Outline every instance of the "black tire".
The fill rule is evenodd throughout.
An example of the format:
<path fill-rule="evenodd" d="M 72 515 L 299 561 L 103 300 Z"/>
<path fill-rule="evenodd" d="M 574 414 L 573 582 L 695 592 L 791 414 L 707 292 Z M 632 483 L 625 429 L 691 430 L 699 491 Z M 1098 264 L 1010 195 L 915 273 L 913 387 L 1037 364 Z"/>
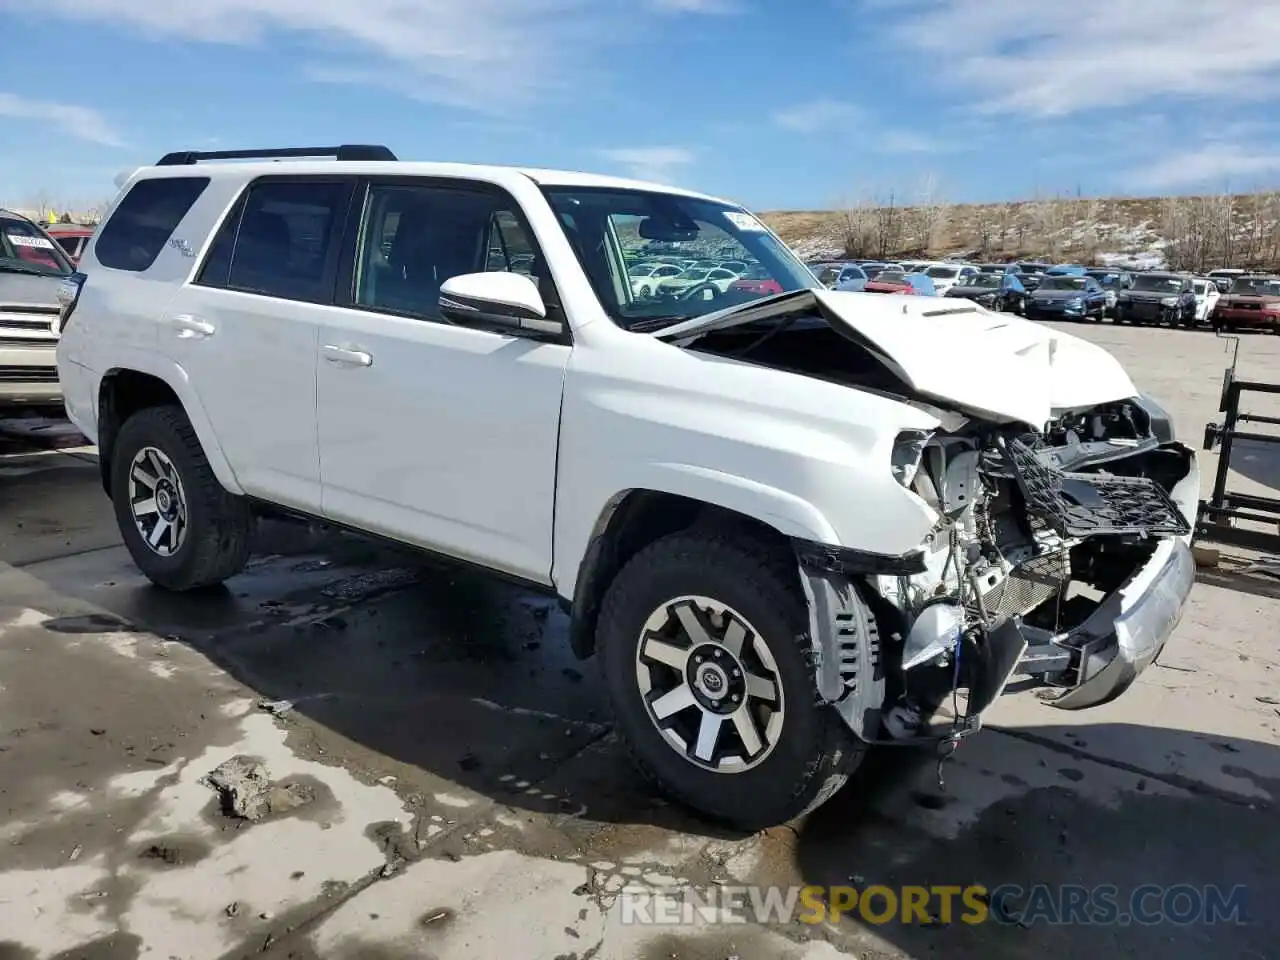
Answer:
<path fill-rule="evenodd" d="M 252 520 L 247 501 L 228 492 L 215 477 L 185 412 L 178 406 L 162 406 L 143 409 L 129 418 L 121 428 L 114 447 L 111 467 L 113 504 L 119 529 L 134 561 L 144 575 L 156 585 L 176 593 L 219 584 L 243 570 L 249 558 Z M 130 478 L 134 457 L 147 446 L 157 449 L 173 463 L 185 494 L 187 526 L 183 539 L 171 555 L 160 555 L 147 544 L 137 527 L 131 507 Z"/>
<path fill-rule="evenodd" d="M 749 538 L 710 531 L 677 533 L 650 544 L 628 562 L 609 587 L 597 626 L 597 647 L 615 718 L 615 727 L 641 772 L 672 798 L 705 815 L 745 831 L 781 824 L 817 808 L 842 786 L 865 753 L 866 745 L 853 736 L 832 707 L 821 703 L 816 686 L 809 637 L 808 614 L 794 565 L 765 558 Z M 771 752 L 753 768 L 731 773 L 708 770 L 681 755 L 652 722 L 636 677 L 637 650 L 644 625 L 653 612 L 672 599 L 692 595 L 709 597 L 739 612 L 759 632 L 773 657 L 784 700 L 784 720 Z"/>

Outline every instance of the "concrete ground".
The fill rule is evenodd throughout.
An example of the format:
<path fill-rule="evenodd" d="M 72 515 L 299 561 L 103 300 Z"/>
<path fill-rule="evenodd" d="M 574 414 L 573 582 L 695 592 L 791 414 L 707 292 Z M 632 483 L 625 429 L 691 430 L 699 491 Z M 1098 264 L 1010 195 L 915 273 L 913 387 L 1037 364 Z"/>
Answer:
<path fill-rule="evenodd" d="M 990 712 L 990 729 L 964 742 L 938 778 L 934 758 L 903 751 L 871 757 L 841 794 L 804 821 L 749 837 L 728 835 L 659 800 L 635 777 L 610 734 L 594 663 L 576 663 L 565 648 L 565 618 L 554 605 L 498 582 L 304 526 L 264 525 L 253 566 L 223 589 L 177 599 L 148 588 L 129 561 L 98 483 L 94 452 L 58 425 L 9 422 L 0 427 L 0 942 L 2 960 L 226 957 L 475 960 L 687 960 L 941 957 L 1272 956 L 1280 934 L 1276 801 L 1280 785 L 1280 581 L 1227 566 L 1207 572 L 1163 657 L 1121 701 L 1086 713 L 1057 712 L 1026 691 L 1010 693 Z M 628 922 L 618 891 L 714 884 L 1116 885 L 1123 899 L 1140 884 L 1245 887 L 1251 924 L 1051 925 L 1044 922 L 873 924 L 856 915 L 821 924 L 767 922 L 646 925 Z M 1110 348 L 1175 415 L 1183 438 L 1198 447 L 1204 422 L 1215 419 L 1225 343 L 1207 333 L 1106 327 L 1072 328 Z M 1277 376 L 1280 336 L 1244 337 L 1242 373 Z M 1265 486 L 1277 465 L 1260 454 L 1247 460 L 1243 482 Z M 228 786 L 224 762 L 255 757 Z"/>

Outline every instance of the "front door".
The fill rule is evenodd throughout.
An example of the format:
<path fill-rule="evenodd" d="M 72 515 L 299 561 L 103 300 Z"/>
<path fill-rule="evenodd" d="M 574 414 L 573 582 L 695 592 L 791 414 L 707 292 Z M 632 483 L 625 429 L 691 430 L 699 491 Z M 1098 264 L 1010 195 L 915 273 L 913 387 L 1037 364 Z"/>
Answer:
<path fill-rule="evenodd" d="M 570 345 L 444 321 L 438 306 L 440 285 L 451 276 L 489 270 L 514 270 L 539 276 L 538 254 L 515 201 L 502 190 L 472 181 L 443 182 L 399 179 L 369 181 L 355 247 L 348 306 L 335 311 L 320 332 L 317 368 L 319 438 L 324 514 L 332 519 L 536 581 L 549 584 L 560 403 Z"/>

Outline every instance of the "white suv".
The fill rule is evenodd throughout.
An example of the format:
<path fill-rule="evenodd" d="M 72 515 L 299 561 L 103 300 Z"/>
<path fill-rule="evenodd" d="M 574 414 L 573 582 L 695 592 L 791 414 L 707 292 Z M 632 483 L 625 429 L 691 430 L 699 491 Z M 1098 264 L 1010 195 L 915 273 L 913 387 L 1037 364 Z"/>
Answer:
<path fill-rule="evenodd" d="M 1158 653 L 1180 617 L 1194 577 L 1189 545 L 1199 489 L 1195 453 L 1174 440 L 1170 421 L 1105 351 L 1067 335 L 966 303 L 826 291 L 778 238 L 741 206 L 668 187 L 578 173 L 396 160 L 384 147 L 172 155 L 131 175 L 65 289 L 59 369 L 71 419 L 99 445 L 104 482 L 132 557 L 153 582 L 179 592 L 224 580 L 245 566 L 255 510 L 286 510 L 471 562 L 558 596 L 571 617 L 570 644 L 580 657 L 599 656 L 620 733 L 645 771 L 690 806 L 746 828 L 781 822 L 819 804 L 842 782 L 870 744 L 892 739 L 943 742 L 969 734 L 1012 674 L 1038 676 L 1058 707 L 1086 707 L 1117 697 Z M 637 296 L 628 266 L 671 246 L 724 252 L 783 291 L 767 295 L 737 287 L 660 300 Z"/>

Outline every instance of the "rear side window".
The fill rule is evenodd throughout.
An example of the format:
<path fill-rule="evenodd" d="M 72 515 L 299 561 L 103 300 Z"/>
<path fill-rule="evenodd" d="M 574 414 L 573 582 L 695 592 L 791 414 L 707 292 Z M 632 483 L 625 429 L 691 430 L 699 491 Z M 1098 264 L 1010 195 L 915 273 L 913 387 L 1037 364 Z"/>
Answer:
<path fill-rule="evenodd" d="M 96 244 L 95 254 L 99 263 L 110 268 L 138 272 L 147 270 L 154 262 L 178 225 L 210 182 L 208 177 L 145 178 L 134 185 L 102 228 Z"/>
<path fill-rule="evenodd" d="M 196 283 L 305 302 L 332 302 L 338 246 L 348 207 L 353 180 L 295 180 L 258 180 L 230 211 L 213 243 Z"/>

